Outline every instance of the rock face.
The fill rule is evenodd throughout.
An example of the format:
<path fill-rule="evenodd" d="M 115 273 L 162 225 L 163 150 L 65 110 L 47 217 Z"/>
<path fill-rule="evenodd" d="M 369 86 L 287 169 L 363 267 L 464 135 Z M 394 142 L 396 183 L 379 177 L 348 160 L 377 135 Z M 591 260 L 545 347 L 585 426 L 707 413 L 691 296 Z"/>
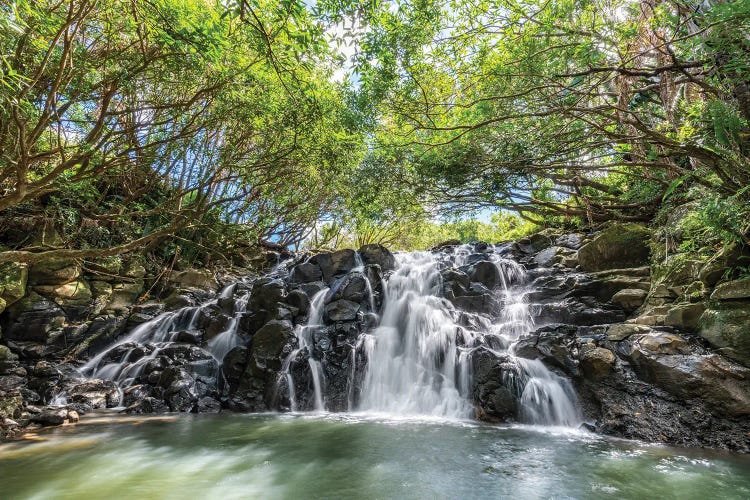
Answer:
<path fill-rule="evenodd" d="M 619 269 L 639 266 L 647 263 L 650 252 L 648 242 L 650 231 L 645 227 L 635 224 L 614 224 L 597 235 L 590 241 L 580 248 L 578 252 L 578 261 L 582 269 L 586 271 L 600 271 L 610 269 Z"/>

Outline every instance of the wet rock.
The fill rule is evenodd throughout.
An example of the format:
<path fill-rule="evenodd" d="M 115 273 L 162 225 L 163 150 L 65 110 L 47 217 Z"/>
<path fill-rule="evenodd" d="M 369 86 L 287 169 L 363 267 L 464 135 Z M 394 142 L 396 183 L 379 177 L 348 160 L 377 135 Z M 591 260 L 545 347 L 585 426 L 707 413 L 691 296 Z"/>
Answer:
<path fill-rule="evenodd" d="M 308 296 L 302 289 L 293 290 L 287 294 L 285 302 L 297 310 L 297 315 L 302 316 L 306 316 L 309 310 L 310 306 L 310 300 Z"/>
<path fill-rule="evenodd" d="M 170 411 L 170 408 L 160 399 L 153 397 L 148 397 L 135 402 L 126 408 L 124 411 L 129 414 L 141 414 L 164 413 Z"/>
<path fill-rule="evenodd" d="M 328 303 L 340 300 L 344 300 L 359 303 L 366 299 L 369 295 L 367 278 L 361 273 L 357 272 L 352 272 L 336 280 L 332 285 L 325 298 L 325 303 Z"/>
<path fill-rule="evenodd" d="M 279 302 L 283 302 L 286 292 L 286 287 L 284 281 L 277 279 L 259 279 L 253 285 L 251 295 L 248 302 L 247 311 L 252 312 L 263 310 L 273 310 L 277 307 Z"/>
<path fill-rule="evenodd" d="M 502 278 L 499 270 L 493 262 L 487 261 L 482 261 L 475 264 L 469 276 L 471 281 L 480 283 L 489 289 L 494 289 L 502 284 Z"/>
<path fill-rule="evenodd" d="M 68 399 L 70 402 L 84 404 L 96 409 L 103 408 L 110 408 L 118 406 L 121 404 L 120 390 L 114 382 L 109 380 L 94 379 L 81 383 L 77 384 L 68 390 Z"/>
<path fill-rule="evenodd" d="M 332 272 L 331 277 L 337 277 L 346 274 L 357 266 L 357 253 L 351 249 L 342 249 L 330 254 Z"/>
<path fill-rule="evenodd" d="M 51 426 L 62 425 L 65 421 L 68 415 L 68 410 L 64 408 L 45 408 L 39 413 L 31 417 L 31 421 L 39 424 L 43 426 Z"/>
<path fill-rule="evenodd" d="M 614 353 L 607 349 L 599 347 L 593 347 L 583 350 L 580 360 L 580 367 L 586 377 L 595 380 L 599 380 L 605 378 L 612 372 L 616 358 Z"/>
<path fill-rule="evenodd" d="M 595 236 L 592 240 L 581 247 L 578 253 L 580 266 L 587 271 L 597 271 L 638 266 L 647 262 L 650 252 L 648 241 L 650 237 L 650 231 L 641 225 L 630 223 L 626 224 L 614 224 Z"/>
<path fill-rule="evenodd" d="M 177 342 L 190 344 L 195 345 L 201 344 L 203 335 L 201 331 L 189 330 L 183 330 L 178 332 L 175 336 L 174 340 Z"/>
<path fill-rule="evenodd" d="M 206 396 L 199 399 L 197 403 L 196 410 L 199 413 L 219 413 L 221 410 L 221 403 L 217 400 L 213 398 Z"/>
<path fill-rule="evenodd" d="M 324 312 L 324 317 L 328 322 L 347 321 L 351 321 L 356 319 L 361 307 L 358 303 L 343 299 L 341 300 L 337 300 L 325 305 Z"/>
<path fill-rule="evenodd" d="M 283 347 L 294 335 L 292 325 L 289 321 L 281 320 L 272 320 L 267 323 L 257 332 L 253 338 L 252 351 L 252 356 L 261 365 L 265 366 L 270 362 L 274 361 L 279 362 Z"/>
<path fill-rule="evenodd" d="M 493 352 L 481 349 L 474 353 L 472 360 L 474 377 L 474 385 L 473 394 L 476 405 L 480 411 L 478 415 L 481 419 L 495 421 L 512 421 L 517 419 L 519 414 L 519 404 L 518 395 L 513 392 L 510 386 L 506 386 L 504 382 L 508 377 L 514 373 L 517 367 L 507 355 L 496 356 Z"/>
<path fill-rule="evenodd" d="M 66 319 L 64 312 L 57 304 L 32 291 L 8 308 L 5 312 L 2 326 L 3 336 L 8 339 L 46 342 L 52 332 L 62 327 Z"/>
<path fill-rule="evenodd" d="M 562 264 L 566 258 L 571 258 L 575 253 L 575 251 L 559 246 L 553 246 L 543 250 L 534 256 L 533 262 L 539 266 L 550 267 L 556 264 Z"/>
<path fill-rule="evenodd" d="M 579 233 L 570 233 L 559 236 L 555 241 L 555 245 L 567 248 L 574 250 L 578 250 L 584 244 L 584 240 L 585 236 Z"/>
<path fill-rule="evenodd" d="M 319 281 L 323 279 L 323 273 L 319 265 L 308 261 L 297 265 L 293 269 L 291 275 L 291 280 L 296 283 L 307 283 Z"/>
<path fill-rule="evenodd" d="M 388 249 L 381 245 L 377 244 L 369 244 L 360 248 L 359 252 L 365 264 L 372 265 L 379 265 L 382 270 L 386 272 L 394 270 L 396 266 L 396 261 L 394 256 Z"/>

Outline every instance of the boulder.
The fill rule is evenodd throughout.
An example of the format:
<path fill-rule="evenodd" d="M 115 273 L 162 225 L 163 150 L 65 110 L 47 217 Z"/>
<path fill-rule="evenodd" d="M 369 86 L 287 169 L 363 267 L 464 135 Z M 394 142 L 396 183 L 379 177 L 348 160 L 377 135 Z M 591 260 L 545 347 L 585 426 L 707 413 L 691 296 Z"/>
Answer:
<path fill-rule="evenodd" d="M 630 223 L 626 224 L 614 224 L 598 234 L 589 242 L 580 248 L 578 255 L 581 268 L 586 271 L 599 271 L 611 269 L 634 267 L 642 265 L 648 261 L 650 250 L 648 244 L 650 232 L 646 227 L 637 224 Z"/>
<path fill-rule="evenodd" d="M 700 270 L 698 277 L 706 286 L 711 287 L 715 286 L 721 279 L 729 268 L 740 267 L 750 264 L 750 249 L 737 243 L 730 243 L 724 247 L 704 264 Z"/>
<path fill-rule="evenodd" d="M 31 416 L 31 421 L 44 426 L 51 426 L 62 425 L 68 417 L 68 410 L 65 408 L 45 408 L 39 413 Z"/>
<path fill-rule="evenodd" d="M 502 283 L 502 277 L 500 271 L 494 263 L 489 261 L 482 261 L 475 264 L 472 269 L 469 276 L 471 281 L 480 283 L 490 290 L 499 287 Z"/>
<path fill-rule="evenodd" d="M 384 246 L 377 244 L 368 244 L 370 245 L 365 245 L 359 249 L 359 253 L 361 256 L 364 263 L 370 265 L 379 265 L 381 269 L 385 272 L 394 270 L 396 266 L 396 260 L 394 255 Z"/>
<path fill-rule="evenodd" d="M 677 327 L 681 330 L 691 332 L 696 330 L 700 323 L 700 319 L 705 310 L 705 305 L 702 303 L 683 303 L 670 308 L 666 315 L 664 322 L 665 325 Z"/>
<path fill-rule="evenodd" d="M 347 273 L 353 269 L 358 265 L 358 257 L 356 252 L 351 249 L 342 249 L 330 254 L 331 262 L 332 277 L 340 276 Z"/>
<path fill-rule="evenodd" d="M 252 355 L 254 359 L 264 366 L 268 360 L 279 360 L 284 346 L 294 335 L 292 324 L 288 321 L 282 320 L 271 320 L 258 330 L 253 337 L 252 346 Z"/>
<path fill-rule="evenodd" d="M 367 279 L 362 273 L 356 272 L 352 272 L 336 280 L 332 285 L 325 297 L 325 304 L 342 299 L 358 303 L 363 301 L 368 297 L 370 287 Z"/>
<path fill-rule="evenodd" d="M 640 307 L 646 298 L 647 292 L 641 289 L 623 289 L 614 294 L 611 299 L 611 302 L 620 306 L 625 310 L 632 311 Z"/>
<path fill-rule="evenodd" d="M 705 311 L 699 321 L 698 333 L 714 347 L 719 349 L 721 353 L 750 367 L 750 301 L 737 300 L 721 302 Z"/>
<path fill-rule="evenodd" d="M 573 258 L 575 251 L 565 247 L 559 246 L 552 246 L 543 250 L 534 256 L 533 262 L 540 266 L 546 267 L 550 267 L 556 264 L 563 264 L 568 259 Z M 574 259 L 577 263 L 577 259 Z M 570 265 L 565 267 L 571 267 Z"/>
<path fill-rule="evenodd" d="M 307 283 L 319 281 L 323 279 L 323 274 L 319 265 L 308 261 L 309 262 L 303 262 L 293 267 L 291 274 L 291 281 L 298 283 Z"/>
<path fill-rule="evenodd" d="M 711 295 L 711 300 L 725 300 L 750 299 L 750 277 L 722 283 L 718 284 Z"/>
<path fill-rule="evenodd" d="M 169 278 L 169 282 L 180 288 L 195 288 L 203 290 L 214 291 L 219 288 L 219 284 L 213 273 L 205 269 L 190 269 L 175 273 Z"/>
<path fill-rule="evenodd" d="M 61 285 L 75 280 L 80 276 L 82 269 L 80 265 L 77 261 L 70 259 L 49 259 L 32 265 L 29 271 L 28 278 L 29 285 Z"/>
<path fill-rule="evenodd" d="M 324 310 L 324 316 L 329 322 L 346 321 L 350 321 L 355 320 L 360 309 L 360 304 L 344 299 L 340 299 L 326 304 Z"/>
<path fill-rule="evenodd" d="M 28 270 L 27 265 L 13 262 L 0 264 L 0 314 L 7 307 L 19 300 L 25 295 L 28 276 Z"/>
<path fill-rule="evenodd" d="M 32 291 L 8 308 L 4 314 L 3 331 L 4 337 L 15 340 L 46 342 L 52 332 L 61 328 L 66 319 L 64 312 L 57 304 Z"/>
<path fill-rule="evenodd" d="M 616 358 L 615 354 L 610 350 L 605 348 L 592 346 L 594 347 L 583 349 L 580 358 L 580 366 L 583 373 L 587 378 L 594 380 L 600 380 L 606 377 L 612 372 Z"/>
<path fill-rule="evenodd" d="M 83 280 L 79 280 L 60 285 L 55 285 L 37 286 L 33 289 L 40 294 L 52 300 L 59 305 L 64 307 L 69 306 L 84 306 L 88 305 L 92 298 L 92 292 L 87 282 Z"/>

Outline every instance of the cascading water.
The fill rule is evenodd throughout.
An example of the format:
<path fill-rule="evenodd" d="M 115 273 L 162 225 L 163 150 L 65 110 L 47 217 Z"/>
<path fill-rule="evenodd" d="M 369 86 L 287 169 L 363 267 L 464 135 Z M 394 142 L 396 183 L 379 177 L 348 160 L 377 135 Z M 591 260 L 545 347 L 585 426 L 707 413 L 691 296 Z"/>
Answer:
<path fill-rule="evenodd" d="M 397 256 L 397 268 L 385 284 L 383 312 L 379 325 L 364 341 L 367 363 L 359 409 L 365 411 L 462 418 L 471 416 L 471 364 L 473 351 L 480 347 L 509 357 L 517 368 L 506 382 L 519 394 L 522 419 L 530 423 L 541 424 L 574 425 L 579 419 L 574 392 L 567 381 L 548 370 L 540 361 L 518 358 L 513 353 L 513 346 L 519 338 L 533 329 L 534 322 L 524 295 L 525 271 L 519 264 L 490 252 L 487 256 L 499 271 L 500 282 L 496 292 L 500 310 L 495 321 L 483 315 L 460 312 L 446 299 L 440 296 L 442 282 L 441 271 L 446 267 L 464 267 L 472 251 L 467 247 L 459 247 L 452 256 L 426 252 L 404 253 Z"/>

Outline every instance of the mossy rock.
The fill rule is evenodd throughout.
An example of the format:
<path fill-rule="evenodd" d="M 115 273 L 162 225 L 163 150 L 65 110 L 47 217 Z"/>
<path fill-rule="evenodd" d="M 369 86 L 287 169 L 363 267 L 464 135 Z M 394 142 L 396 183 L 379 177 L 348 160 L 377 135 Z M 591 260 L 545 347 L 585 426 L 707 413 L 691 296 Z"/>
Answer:
<path fill-rule="evenodd" d="M 4 308 L 0 302 L 0 313 L 6 307 L 11 305 L 26 295 L 26 287 L 28 279 L 28 267 L 24 264 L 11 262 L 0 264 L 0 298 L 4 303 Z"/>
<path fill-rule="evenodd" d="M 86 305 L 92 300 L 92 293 L 88 283 L 82 279 L 61 285 L 38 286 L 34 288 L 39 294 L 51 299 L 59 305 L 64 306 L 81 306 Z"/>
<path fill-rule="evenodd" d="M 711 300 L 725 300 L 750 299 L 750 277 L 741 279 L 720 283 L 715 289 L 711 295 Z"/>
<path fill-rule="evenodd" d="M 742 363 L 746 366 L 750 366 L 750 301 L 738 300 L 736 301 L 715 303 L 712 307 L 704 312 L 700 319 L 699 334 L 713 346 L 720 349 L 723 354 Z"/>
<path fill-rule="evenodd" d="M 707 261 L 700 271 L 698 277 L 706 286 L 711 287 L 715 286 L 730 269 L 737 266 L 750 265 L 750 249 L 733 242 L 725 246 L 714 256 Z"/>
<path fill-rule="evenodd" d="M 649 229 L 641 225 L 632 223 L 614 224 L 598 234 L 579 250 L 578 258 L 580 267 L 586 271 L 599 271 L 640 266 L 648 262 L 650 251 L 648 243 L 651 233 Z"/>
<path fill-rule="evenodd" d="M 77 261 L 70 259 L 49 259 L 32 265 L 29 271 L 28 283 L 31 285 L 62 285 L 76 280 L 81 275 L 81 266 Z"/>

